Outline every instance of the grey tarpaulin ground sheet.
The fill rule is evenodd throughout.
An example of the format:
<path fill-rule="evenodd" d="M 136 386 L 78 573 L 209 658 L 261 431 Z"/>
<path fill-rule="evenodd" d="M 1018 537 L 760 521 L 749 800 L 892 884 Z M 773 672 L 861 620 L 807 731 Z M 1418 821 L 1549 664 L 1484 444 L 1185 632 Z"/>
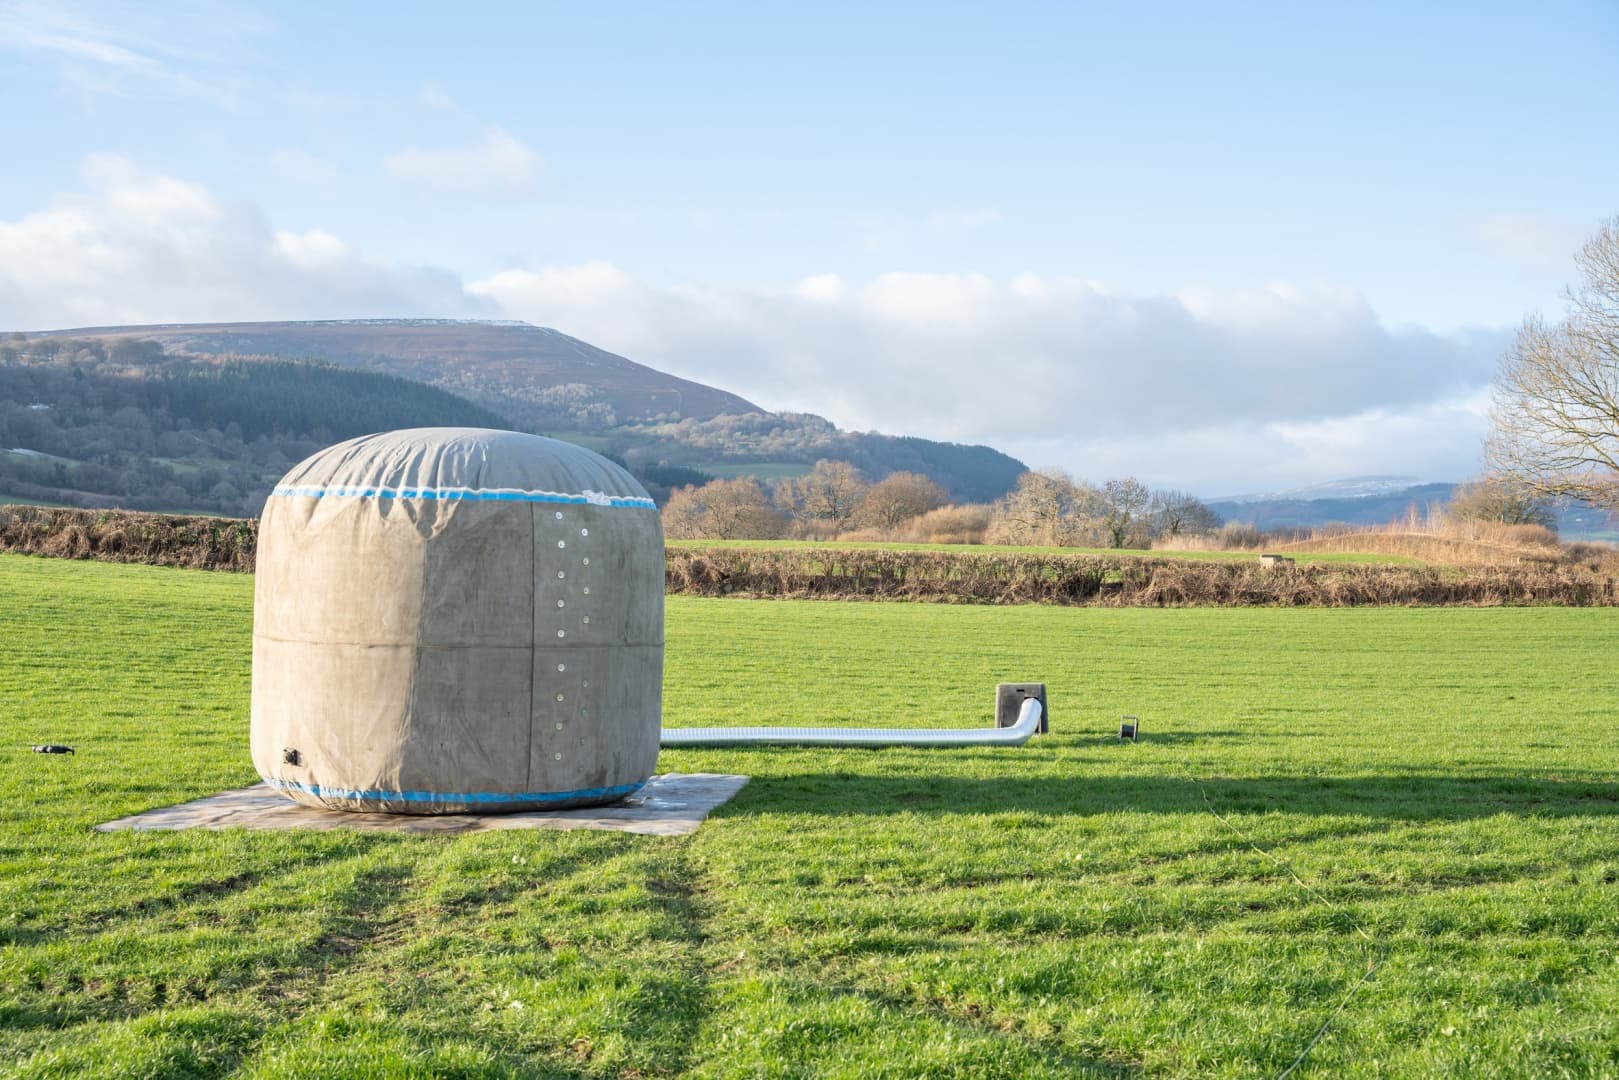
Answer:
<path fill-rule="evenodd" d="M 575 810 L 489 814 L 408 815 L 319 809 L 294 802 L 263 783 L 174 806 L 161 808 L 97 825 L 96 831 L 252 828 L 256 829 L 348 829 L 425 834 L 446 834 L 495 829 L 589 829 L 672 836 L 693 834 L 712 810 L 730 800 L 750 779 L 745 775 L 671 773 L 653 777 L 641 790 L 614 804 Z"/>

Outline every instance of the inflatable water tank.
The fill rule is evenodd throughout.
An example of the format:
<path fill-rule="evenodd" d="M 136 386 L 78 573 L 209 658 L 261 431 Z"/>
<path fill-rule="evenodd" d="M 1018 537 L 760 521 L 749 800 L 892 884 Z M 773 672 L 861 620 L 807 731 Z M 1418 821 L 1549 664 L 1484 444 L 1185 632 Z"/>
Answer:
<path fill-rule="evenodd" d="M 424 428 L 365 436 L 330 447 L 291 469 L 266 502 L 258 539 L 252 674 L 251 743 L 254 765 L 264 780 L 297 801 L 329 808 L 421 814 L 552 809 L 612 802 L 638 789 L 651 776 L 659 749 L 663 644 L 663 545 L 660 515 L 642 487 L 624 470 L 587 449 L 543 437 L 497 430 Z"/>

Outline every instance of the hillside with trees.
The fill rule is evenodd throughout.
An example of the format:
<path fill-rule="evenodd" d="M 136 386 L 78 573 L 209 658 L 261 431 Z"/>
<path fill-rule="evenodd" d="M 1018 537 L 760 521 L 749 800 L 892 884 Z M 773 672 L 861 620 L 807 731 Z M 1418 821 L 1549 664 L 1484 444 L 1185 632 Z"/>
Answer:
<path fill-rule="evenodd" d="M 131 326 L 55 331 L 27 336 L 42 343 L 61 338 L 96 339 L 113 348 L 151 341 L 170 354 L 197 356 L 261 356 L 324 361 L 333 365 L 394 375 L 431 385 L 501 413 L 526 431 L 589 430 L 622 424 L 762 411 L 756 405 L 728 392 L 665 374 L 557 331 L 520 322 L 413 319 L 360 320 Z"/>
<path fill-rule="evenodd" d="M 673 490 L 725 475 L 791 476 L 809 473 L 818 460 L 844 461 L 873 479 L 904 471 L 927 477 L 957 501 L 989 501 L 1008 491 L 1026 467 L 992 448 L 841 430 L 825 418 L 803 413 L 771 414 L 732 394 L 665 375 L 552 330 L 532 326 L 430 320 L 360 320 L 350 322 L 131 327 L 0 336 L 0 502 L 8 497 L 80 505 L 255 514 L 281 470 L 330 441 L 387 428 L 439 424 L 507 427 L 574 440 L 626 465 L 661 504 Z"/>
<path fill-rule="evenodd" d="M 913 437 L 842 431 L 826 419 L 813 414 L 785 412 L 719 416 L 710 419 L 623 426 L 606 432 L 601 446 L 635 471 L 649 464 L 679 464 L 705 471 L 716 470 L 763 477 L 808 473 L 817 460 L 842 460 L 869 477 L 880 478 L 894 472 L 912 472 L 934 479 L 954 500 L 966 502 L 989 501 L 1007 492 L 1027 468 L 1022 462 L 988 446 L 945 443 Z M 749 466 L 770 466 L 755 471 Z"/>
<path fill-rule="evenodd" d="M 380 430 L 429 425 L 509 427 L 501 415 L 432 387 L 397 377 L 315 363 L 226 359 L 217 362 L 167 356 L 155 345 L 136 343 L 108 348 L 99 342 L 58 339 L 25 361 L 0 355 L 0 496 L 84 506 L 203 511 L 242 516 L 257 514 L 270 488 L 291 465 L 332 442 Z"/>

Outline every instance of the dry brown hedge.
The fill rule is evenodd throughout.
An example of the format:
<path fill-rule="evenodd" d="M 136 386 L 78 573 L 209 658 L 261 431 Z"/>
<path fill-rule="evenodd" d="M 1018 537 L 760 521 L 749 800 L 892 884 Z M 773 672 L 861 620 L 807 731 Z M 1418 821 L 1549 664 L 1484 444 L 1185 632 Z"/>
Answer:
<path fill-rule="evenodd" d="M 666 588 L 670 594 L 788 598 L 862 599 L 976 603 L 1035 603 L 1111 606 L 1305 606 L 1554 604 L 1576 606 L 1616 605 L 1615 581 L 1579 567 L 1532 565 L 1458 568 L 1355 564 L 1324 564 L 1263 567 L 1255 560 L 1188 560 L 1127 556 L 915 551 L 700 548 L 684 547 L 667 551 Z"/>
<path fill-rule="evenodd" d="M 666 553 L 666 588 L 670 594 L 783 598 L 857 599 L 994 604 L 1033 603 L 1112 606 L 1306 606 L 1547 604 L 1577 606 L 1619 606 L 1615 580 L 1584 566 L 1531 563 L 1490 567 L 1428 567 L 1358 564 L 1321 564 L 1263 567 L 1255 560 L 1194 560 L 1147 556 L 1034 554 L 983 550 L 947 552 L 820 548 L 748 549 L 714 546 L 669 548 Z M 167 515 L 111 510 L 0 506 L 0 551 L 83 559 L 252 572 L 257 533 L 257 520 Z"/>
<path fill-rule="evenodd" d="M 256 520 L 158 514 L 118 510 L 58 508 L 0 505 L 0 551 L 68 558 L 246 572 L 252 571 L 258 524 Z"/>

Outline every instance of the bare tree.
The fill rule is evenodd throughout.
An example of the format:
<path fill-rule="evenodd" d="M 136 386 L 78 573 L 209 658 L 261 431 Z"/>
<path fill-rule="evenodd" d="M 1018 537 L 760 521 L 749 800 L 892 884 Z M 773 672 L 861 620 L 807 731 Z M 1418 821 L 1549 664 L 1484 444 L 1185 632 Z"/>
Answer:
<path fill-rule="evenodd" d="M 792 514 L 800 523 L 821 526 L 834 533 L 842 532 L 847 528 L 856 508 L 869 487 L 860 471 L 847 462 L 820 460 L 807 475 L 783 481 L 776 486 L 775 496 L 777 503 Z"/>
<path fill-rule="evenodd" d="M 1153 537 L 1178 537 L 1204 534 L 1219 528 L 1223 523 L 1222 519 L 1203 502 L 1190 494 L 1174 490 L 1164 490 L 1153 493 L 1150 511 Z"/>
<path fill-rule="evenodd" d="M 1607 222 L 1574 256 L 1583 278 L 1566 293 L 1570 311 L 1561 321 L 1551 325 L 1536 316 L 1525 320 L 1497 375 L 1491 433 L 1486 443 L 1486 460 L 1492 475 L 1545 497 L 1575 498 L 1612 510 L 1619 510 L 1619 217 Z"/>
<path fill-rule="evenodd" d="M 902 471 L 893 473 L 871 486 L 857 507 L 854 519 L 864 526 L 891 531 L 905 522 L 944 505 L 947 495 L 941 486 L 927 477 L 916 473 Z"/>
<path fill-rule="evenodd" d="M 1149 546 L 1151 539 L 1150 523 L 1147 512 L 1151 499 L 1151 491 L 1142 483 L 1131 476 L 1120 479 L 1106 481 L 1102 488 L 1102 523 L 1110 546 L 1114 548 Z"/>
<path fill-rule="evenodd" d="M 663 511 L 664 530 L 667 536 L 674 538 L 728 539 L 771 539 L 780 537 L 785 532 L 786 522 L 782 515 L 770 505 L 758 483 L 746 477 L 730 480 L 716 480 L 702 486 L 680 488 L 673 492 Z"/>
<path fill-rule="evenodd" d="M 1555 529 L 1556 517 L 1551 501 L 1531 488 L 1504 478 L 1491 477 L 1460 485 L 1444 507 L 1444 514 L 1456 519 L 1514 525 L 1530 524 Z"/>
<path fill-rule="evenodd" d="M 1099 523 L 1102 494 L 1088 484 L 1074 481 L 1060 470 L 1039 470 L 1022 473 L 1014 490 L 994 505 L 988 536 L 991 542 L 1015 544 L 1044 544 L 1058 546 L 1080 546 L 1099 542 L 1101 535 Z"/>
<path fill-rule="evenodd" d="M 706 510 L 706 503 L 698 487 L 689 485 L 672 490 L 662 511 L 663 529 L 666 537 L 674 539 L 703 539 L 703 516 Z"/>

